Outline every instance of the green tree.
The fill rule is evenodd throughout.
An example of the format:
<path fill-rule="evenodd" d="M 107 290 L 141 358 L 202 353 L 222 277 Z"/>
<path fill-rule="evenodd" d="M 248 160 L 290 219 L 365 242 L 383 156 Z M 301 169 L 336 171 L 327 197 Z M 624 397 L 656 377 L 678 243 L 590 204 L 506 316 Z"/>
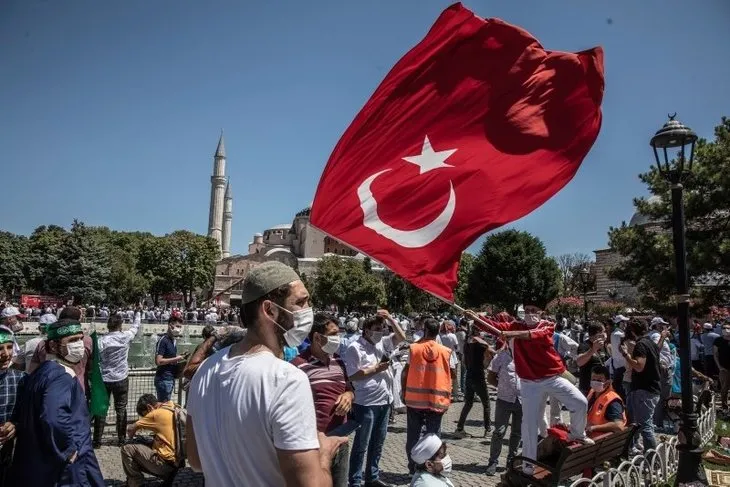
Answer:
<path fill-rule="evenodd" d="M 684 184 L 687 257 L 688 274 L 692 288 L 693 302 L 698 311 L 703 311 L 716 304 L 725 306 L 730 300 L 730 216 L 730 119 L 723 117 L 721 123 L 715 129 L 715 141 L 698 140 L 691 177 Z M 655 221 L 655 226 L 629 226 L 625 224 L 609 230 L 609 245 L 623 256 L 623 261 L 609 272 L 611 276 L 637 286 L 640 293 L 642 306 L 658 311 L 673 310 L 673 297 L 676 292 L 675 283 L 674 251 L 671 230 L 671 188 L 658 172 L 655 166 L 638 177 L 657 198 L 635 199 L 634 203 L 638 211 Z"/>
<path fill-rule="evenodd" d="M 154 236 L 144 239 L 140 244 L 137 262 L 137 271 L 145 278 L 147 285 L 147 289 L 155 305 L 158 306 L 160 297 L 175 290 L 173 252 L 168 238 Z"/>
<path fill-rule="evenodd" d="M 457 277 L 457 285 L 455 289 L 454 296 L 456 304 L 462 304 L 467 302 L 469 293 L 468 289 L 469 285 L 470 276 L 473 271 L 475 262 L 475 257 L 471 254 L 467 252 L 463 252 L 460 259 Z"/>
<path fill-rule="evenodd" d="M 0 295 L 4 294 L 8 297 L 17 296 L 27 284 L 26 277 L 27 273 L 29 245 L 28 241 L 25 237 L 2 231 L 0 234 Z"/>
<path fill-rule="evenodd" d="M 61 264 L 58 274 L 56 293 L 73 299 L 75 304 L 99 303 L 106 300 L 106 291 L 109 281 L 110 270 L 109 266 L 110 262 L 108 252 L 104 242 L 88 227 L 75 219 L 68 236 L 64 241 L 61 254 Z"/>
<path fill-rule="evenodd" d="M 55 294 L 59 289 L 58 278 L 63 259 L 64 244 L 69 234 L 63 227 L 52 225 L 46 226 L 45 225 L 36 228 L 29 238 L 28 243 L 28 260 L 27 283 L 30 290 L 43 294 Z"/>
<path fill-rule="evenodd" d="M 319 261 L 314 288 L 318 300 L 321 305 L 326 306 L 333 304 L 342 310 L 347 309 L 360 309 L 367 306 L 371 307 L 383 305 L 386 301 L 385 284 L 383 280 L 374 273 L 366 271 L 365 266 L 358 260 L 333 256 L 325 256 Z"/>
<path fill-rule="evenodd" d="M 469 281 L 468 303 L 472 306 L 478 306 L 487 303 L 492 303 L 504 309 L 512 311 L 520 304 L 532 304 L 543 307 L 559 293 L 560 271 L 555 260 L 547 256 L 544 245 L 540 239 L 528 233 L 514 230 L 507 230 L 502 232 L 492 234 L 487 237 L 475 261 Z"/>

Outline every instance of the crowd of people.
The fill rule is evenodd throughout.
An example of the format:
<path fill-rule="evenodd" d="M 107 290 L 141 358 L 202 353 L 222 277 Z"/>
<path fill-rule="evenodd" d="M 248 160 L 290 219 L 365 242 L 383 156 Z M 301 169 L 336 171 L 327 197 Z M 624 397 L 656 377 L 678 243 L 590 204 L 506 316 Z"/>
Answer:
<path fill-rule="evenodd" d="M 631 423 L 638 425 L 631 452 L 635 454 L 656 447 L 655 431 L 675 432 L 669 399 L 680 395 L 678 330 L 660 317 L 648 319 L 618 315 L 607 323 L 572 323 L 528 306 L 511 316 L 504 312 L 491 317 L 468 310 L 461 316 L 397 318 L 385 310 L 364 316 L 314 313 L 307 290 L 294 270 L 276 261 L 253 267 L 243 286 L 240 316 L 232 326 L 216 326 L 204 316 L 203 340 L 190 355 L 177 353 L 177 340 L 188 317 L 178 310 L 170 310 L 167 331 L 156 341 L 154 393 L 135 398 L 139 420 L 128 425 L 129 379 L 128 348 L 151 310 L 140 307 L 115 311 L 107 317 L 108 332 L 97 339 L 101 376 L 116 415 L 115 434 L 128 487 L 143 486 L 147 474 L 169 481 L 185 463 L 204 474 L 206 485 L 385 487 L 380 462 L 394 412 L 406 413 L 406 458 L 412 487 L 454 486 L 449 474 L 454 463 L 444 442 L 442 420 L 454 401 L 464 402 L 455 430 L 447 432 L 456 440 L 469 436 L 464 427 L 478 397 L 481 404 L 484 437 L 491 439 L 485 474 L 496 475 L 508 426 L 507 468 L 519 453 L 535 461 L 562 428 L 561 442 L 591 444 L 604 435 L 623 431 Z M 88 402 L 93 349 L 91 338 L 82 331 L 82 308 L 45 309 L 38 317 L 42 334 L 19 346 L 15 337 L 23 328 L 21 309 L 8 303 L 0 313 L 0 485 L 105 485 L 94 450 L 101 444 L 107 418 L 90 416 Z M 700 381 L 719 385 L 721 407 L 727 413 L 730 360 L 730 322 L 696 324 L 691 338 L 693 375 Z M 174 383 L 182 375 L 187 393 L 186 405 L 172 402 Z M 518 467 L 529 474 L 534 467 L 527 461 Z M 566 426 L 562 412 L 565 408 L 570 413 Z"/>

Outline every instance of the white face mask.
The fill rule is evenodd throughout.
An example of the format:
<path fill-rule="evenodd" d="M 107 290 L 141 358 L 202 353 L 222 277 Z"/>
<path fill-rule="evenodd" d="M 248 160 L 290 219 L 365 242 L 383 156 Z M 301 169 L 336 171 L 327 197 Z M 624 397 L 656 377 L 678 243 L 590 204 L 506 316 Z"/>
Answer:
<path fill-rule="evenodd" d="M 604 390 L 604 382 L 598 381 L 592 381 L 590 382 L 591 388 L 596 394 L 601 394 Z"/>
<path fill-rule="evenodd" d="M 326 336 L 327 342 L 321 347 L 324 352 L 329 355 L 333 355 L 335 353 L 339 350 L 340 342 L 340 335 L 335 335 L 333 336 Z"/>
<path fill-rule="evenodd" d="M 313 307 L 302 309 L 292 312 L 272 302 L 277 307 L 293 316 L 293 327 L 287 330 L 277 322 L 275 322 L 281 329 L 285 331 L 284 338 L 288 345 L 295 348 L 301 345 L 308 336 L 312 327 L 314 318 L 314 314 Z"/>
<path fill-rule="evenodd" d="M 442 472 L 447 473 L 453 472 L 452 471 L 452 461 L 449 455 L 447 453 L 441 461 L 442 467 Z"/>
<path fill-rule="evenodd" d="M 375 344 L 379 343 L 382 340 L 383 336 L 383 332 L 381 331 L 379 332 L 371 332 L 371 341 Z"/>
<path fill-rule="evenodd" d="M 83 358 L 85 353 L 85 349 L 84 345 L 83 340 L 76 340 L 78 341 L 71 342 L 66 345 L 67 351 L 67 355 L 63 359 L 71 363 L 76 363 L 80 362 Z"/>

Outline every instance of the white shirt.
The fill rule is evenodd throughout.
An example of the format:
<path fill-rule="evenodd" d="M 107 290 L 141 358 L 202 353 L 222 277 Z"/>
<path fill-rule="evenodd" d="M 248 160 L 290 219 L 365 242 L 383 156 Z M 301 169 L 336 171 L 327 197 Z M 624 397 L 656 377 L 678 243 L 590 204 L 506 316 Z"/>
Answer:
<path fill-rule="evenodd" d="M 454 352 L 458 351 L 458 340 L 456 334 L 452 333 L 446 333 L 441 335 L 441 341 L 443 345 L 449 348 Z"/>
<path fill-rule="evenodd" d="M 671 352 L 668 342 L 669 339 L 667 338 L 662 345 L 659 356 L 661 365 L 665 368 L 674 369 L 674 359 Z M 649 337 L 658 345 L 661 338 L 661 334 L 657 331 L 654 330 L 649 333 Z"/>
<path fill-rule="evenodd" d="M 618 327 L 610 336 L 611 351 L 611 355 L 614 369 L 626 367 L 626 363 L 624 358 L 620 351 L 620 346 L 621 340 L 625 337 L 625 333 Z"/>
<path fill-rule="evenodd" d="M 187 409 L 193 420 L 196 441 L 206 485 L 210 487 L 227 487 L 239 485 L 248 485 L 260 487 L 286 487 L 286 482 L 281 472 L 276 450 L 310 450 L 319 448 L 316 419 L 311 388 L 306 374 L 293 365 L 278 358 L 268 351 L 229 357 L 230 347 L 226 347 L 206 360 L 196 373 L 191 383 Z"/>
<path fill-rule="evenodd" d="M 564 358 L 575 358 L 579 344 L 569 336 L 563 333 L 556 333 L 554 336 L 557 341 L 557 345 L 556 349 L 560 356 Z"/>
<path fill-rule="evenodd" d="M 390 354 L 393 350 L 392 340 L 391 336 L 385 336 L 381 341 L 374 345 L 362 337 L 352 342 L 347 349 L 343 358 L 348 376 L 351 377 L 360 370 L 377 365 L 385 354 Z M 392 400 L 392 393 L 389 383 L 390 379 L 388 370 L 369 376 L 361 380 L 352 381 L 355 394 L 354 403 L 363 406 L 373 406 L 390 404 Z"/>
<path fill-rule="evenodd" d="M 515 371 L 515 367 L 512 355 L 508 348 L 499 352 L 489 364 L 488 370 L 497 374 L 498 387 L 497 388 L 497 398 L 510 403 L 514 403 L 520 396 L 521 385 L 520 380 Z"/>
<path fill-rule="evenodd" d="M 462 330 L 460 330 L 455 333 L 457 339 L 458 345 L 457 350 L 459 354 L 463 354 L 463 350 L 466 339 L 466 333 Z"/>
<path fill-rule="evenodd" d="M 124 380 L 129 374 L 128 358 L 130 343 L 137 334 L 141 321 L 141 315 L 138 311 L 135 316 L 134 321 L 130 328 L 125 331 L 114 331 L 98 337 L 100 353 L 100 362 L 103 382 L 116 382 Z"/>

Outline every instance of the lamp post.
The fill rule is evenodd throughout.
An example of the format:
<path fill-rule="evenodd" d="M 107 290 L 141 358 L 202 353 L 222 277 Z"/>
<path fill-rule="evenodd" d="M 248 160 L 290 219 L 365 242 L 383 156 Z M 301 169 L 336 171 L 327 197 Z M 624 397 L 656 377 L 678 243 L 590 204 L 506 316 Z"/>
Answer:
<path fill-rule="evenodd" d="M 658 172 L 671 185 L 673 242 L 675 254 L 677 297 L 677 309 L 680 343 L 682 416 L 678 440 L 679 463 L 675 482 L 675 486 L 708 485 L 701 459 L 702 451 L 697 425 L 697 415 L 694 408 L 692 390 L 689 317 L 689 288 L 686 263 L 685 228 L 683 197 L 683 184 L 691 173 L 697 136 L 692 130 L 675 119 L 676 112 L 650 140 L 655 156 Z"/>
<path fill-rule="evenodd" d="M 583 307 L 583 323 L 584 327 L 587 327 L 588 319 L 588 309 L 587 294 L 589 281 L 589 277 L 590 273 L 588 269 L 584 267 L 579 272 L 580 280 L 582 284 L 583 290 L 583 298 L 584 302 Z"/>

